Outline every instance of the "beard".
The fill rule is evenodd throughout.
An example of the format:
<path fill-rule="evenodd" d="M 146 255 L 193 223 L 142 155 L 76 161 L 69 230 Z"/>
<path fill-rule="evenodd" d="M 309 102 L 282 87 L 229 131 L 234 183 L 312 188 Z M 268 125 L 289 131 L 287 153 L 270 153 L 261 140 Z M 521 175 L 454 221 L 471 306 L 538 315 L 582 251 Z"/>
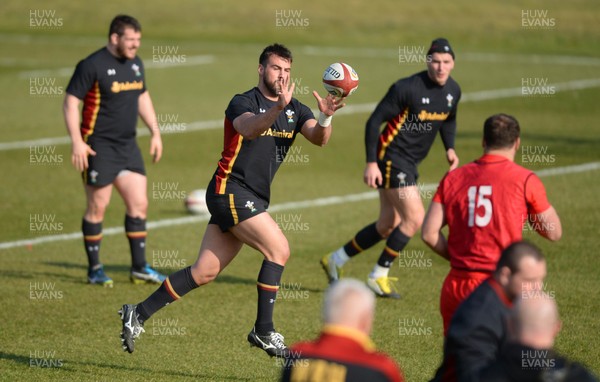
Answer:
<path fill-rule="evenodd" d="M 116 47 L 116 52 L 118 56 L 122 59 L 127 60 L 127 59 L 131 59 L 133 58 L 129 58 L 126 53 L 126 48 L 118 44 Z"/>
<path fill-rule="evenodd" d="M 276 97 L 278 96 L 281 89 L 279 82 L 279 81 L 276 80 L 271 83 L 267 82 L 263 76 L 262 80 L 263 84 L 268 91 L 270 96 Z"/>

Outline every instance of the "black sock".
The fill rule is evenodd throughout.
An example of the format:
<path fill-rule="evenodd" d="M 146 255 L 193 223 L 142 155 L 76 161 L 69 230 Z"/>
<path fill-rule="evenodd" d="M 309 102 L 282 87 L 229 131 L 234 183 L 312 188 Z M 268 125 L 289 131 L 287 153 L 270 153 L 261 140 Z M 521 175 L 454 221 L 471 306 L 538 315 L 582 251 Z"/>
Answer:
<path fill-rule="evenodd" d="M 129 243 L 131 252 L 132 264 L 132 268 L 137 271 L 142 271 L 146 264 L 145 252 L 147 231 L 146 233 L 146 220 L 144 219 L 132 217 L 126 214 L 125 219 L 125 230 Z"/>
<path fill-rule="evenodd" d="M 265 259 L 262 264 L 258 277 L 257 283 L 258 301 L 257 318 L 255 324 L 255 331 L 260 334 L 266 334 L 267 332 L 274 331 L 273 316 L 273 312 L 279 286 L 284 267 L 280 265 Z"/>
<path fill-rule="evenodd" d="M 84 218 L 82 221 L 82 230 L 84 241 L 85 250 L 88 258 L 88 266 L 90 270 L 96 268 L 100 265 L 99 256 L 99 251 L 102 238 L 102 222 L 98 223 L 91 223 Z"/>
<path fill-rule="evenodd" d="M 187 267 L 170 275 L 167 278 L 156 291 L 145 300 L 137 305 L 137 312 L 142 322 L 147 320 L 149 318 L 157 311 L 169 304 L 179 299 L 192 290 L 198 287 L 191 274 L 191 267 Z"/>
<path fill-rule="evenodd" d="M 343 246 L 346 253 L 350 258 L 365 250 L 371 247 L 383 239 L 378 232 L 376 228 L 376 223 L 372 223 L 372 224 L 365 227 L 355 235 L 353 239 Z"/>
<path fill-rule="evenodd" d="M 386 242 L 386 246 L 382 252 L 378 260 L 377 264 L 383 267 L 390 268 L 393 262 L 398 256 L 400 251 L 406 246 L 410 239 L 410 237 L 406 236 L 400 230 L 397 226 L 393 231 L 388 238 Z"/>

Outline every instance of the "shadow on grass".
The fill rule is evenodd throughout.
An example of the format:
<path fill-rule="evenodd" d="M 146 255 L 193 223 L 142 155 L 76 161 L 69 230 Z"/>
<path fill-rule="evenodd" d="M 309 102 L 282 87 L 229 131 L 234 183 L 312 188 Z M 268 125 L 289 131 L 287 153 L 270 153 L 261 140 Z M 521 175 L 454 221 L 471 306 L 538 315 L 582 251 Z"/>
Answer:
<path fill-rule="evenodd" d="M 38 280 L 43 277 L 44 278 L 61 281 L 61 282 L 82 283 L 86 283 L 87 279 L 85 276 L 81 277 L 74 276 L 63 273 L 59 273 L 38 271 L 30 271 L 22 270 L 24 271 L 8 270 L 0 270 L 0 279 L 5 277 L 21 279 Z"/>
<path fill-rule="evenodd" d="M 71 372 L 79 372 L 84 374 L 89 372 L 86 370 L 79 370 L 71 365 L 89 366 L 113 370 L 117 370 L 129 372 L 143 373 L 147 375 L 163 375 L 167 377 L 179 377 L 200 378 L 212 381 L 216 380 L 223 381 L 227 380 L 236 381 L 250 381 L 250 378 L 223 375 L 207 374 L 195 374 L 186 372 L 171 370 L 155 370 L 137 367 L 132 367 L 121 364 L 115 364 L 94 362 L 76 361 L 65 359 L 61 359 L 62 366 L 56 368 Z M 20 365 L 30 367 L 32 357 L 0 351 L 0 359 L 8 360 Z"/>
<path fill-rule="evenodd" d="M 230 275 L 220 275 L 212 282 L 216 283 L 237 284 L 249 285 L 256 286 L 256 279 L 247 278 Z M 320 293 L 325 291 L 328 287 L 320 288 L 309 288 L 305 287 L 302 283 L 297 283 L 285 281 L 281 283 L 286 291 L 291 289 L 301 291 L 307 291 L 316 293 Z"/>

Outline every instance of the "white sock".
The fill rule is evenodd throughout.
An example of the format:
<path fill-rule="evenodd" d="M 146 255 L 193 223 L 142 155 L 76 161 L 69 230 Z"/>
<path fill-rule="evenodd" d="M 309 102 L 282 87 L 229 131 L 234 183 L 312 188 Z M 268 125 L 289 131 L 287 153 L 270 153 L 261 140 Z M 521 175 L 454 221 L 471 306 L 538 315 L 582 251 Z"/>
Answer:
<path fill-rule="evenodd" d="M 340 247 L 339 249 L 332 253 L 331 260 L 339 267 L 343 267 L 343 266 L 350 258 L 345 251 L 343 247 Z"/>
<path fill-rule="evenodd" d="M 368 277 L 375 279 L 382 277 L 387 277 L 389 272 L 390 268 L 379 266 L 377 263 Z"/>

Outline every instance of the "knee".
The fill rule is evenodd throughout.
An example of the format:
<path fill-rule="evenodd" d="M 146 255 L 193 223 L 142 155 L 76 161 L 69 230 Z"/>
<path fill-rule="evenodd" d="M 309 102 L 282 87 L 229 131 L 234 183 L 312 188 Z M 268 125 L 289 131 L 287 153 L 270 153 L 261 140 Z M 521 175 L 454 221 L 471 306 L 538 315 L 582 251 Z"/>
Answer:
<path fill-rule="evenodd" d="M 148 206 L 148 201 L 147 199 L 143 199 L 136 202 L 131 205 L 130 206 L 130 211 L 128 211 L 131 217 L 132 216 L 138 216 L 144 219 L 146 218 Z"/>
<path fill-rule="evenodd" d="M 216 279 L 218 275 L 218 270 L 211 270 L 201 269 L 196 262 L 191 268 L 192 277 L 198 286 L 204 285 L 209 283 Z"/>
<path fill-rule="evenodd" d="M 410 237 L 414 236 L 422 226 L 424 218 L 424 211 L 420 211 L 412 214 L 403 221 L 401 225 L 401 229 L 404 234 Z"/>
<path fill-rule="evenodd" d="M 87 221 L 94 222 L 99 222 L 103 220 L 106 210 L 109 204 L 109 201 L 89 201 L 87 209 L 85 216 Z"/>
<path fill-rule="evenodd" d="M 267 260 L 283 266 L 288 260 L 290 256 L 290 251 L 289 246 L 286 241 L 286 244 L 282 244 L 275 248 L 268 250 L 263 253 Z"/>

